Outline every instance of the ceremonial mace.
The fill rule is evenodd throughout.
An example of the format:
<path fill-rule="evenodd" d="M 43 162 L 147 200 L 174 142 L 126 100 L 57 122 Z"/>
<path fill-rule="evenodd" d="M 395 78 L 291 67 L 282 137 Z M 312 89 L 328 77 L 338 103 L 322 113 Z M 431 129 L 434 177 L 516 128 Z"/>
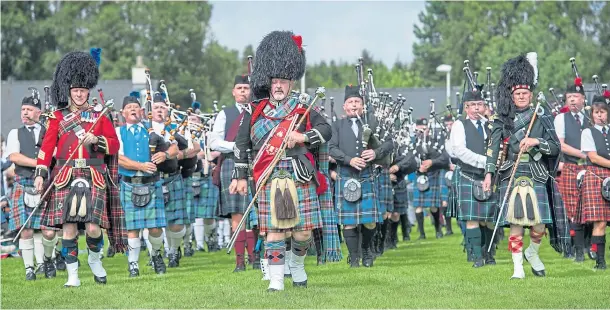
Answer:
<path fill-rule="evenodd" d="M 30 214 L 23 224 L 22 224 L 21 228 L 14 238 L 12 242 L 16 242 L 25 227 L 26 228 L 27 224 L 40 206 L 42 204 L 43 204 L 46 197 L 50 192 L 53 187 L 54 179 L 58 176 L 56 176 L 49 185 L 47 189 L 41 197 L 40 201 L 38 203 L 32 210 Z M 98 91 L 101 100 L 104 104 L 104 108 L 99 116 L 85 134 L 92 132 L 96 125 L 103 115 L 109 111 L 110 107 L 112 107 L 114 103 L 112 99 L 107 102 L 105 101 L 102 89 L 100 88 Z M 80 140 L 78 145 L 70 155 L 64 164 L 59 170 L 60 171 L 64 169 L 70 162 L 74 156 L 83 144 L 84 140 Z"/>
<path fill-rule="evenodd" d="M 230 254 L 236 240 L 238 234 L 241 230 L 241 228 L 244 224 L 249 212 L 257 199 L 261 191 L 265 186 L 267 181 L 271 175 L 269 172 L 263 179 L 255 194 L 247 208 L 244 213 L 242 218 L 234 232 L 227 247 L 227 254 Z M 325 98 L 325 87 L 319 87 L 316 91 L 315 96 L 305 112 L 301 117 L 299 121 L 294 128 L 298 129 L 306 118 L 318 99 L 321 99 Z M 285 150 L 287 145 L 286 141 L 289 136 L 290 135 L 286 135 L 283 140 L 281 145 L 270 165 L 272 168 L 268 171 L 273 171 L 273 170 L 281 158 Z M 305 103 L 303 99 L 301 97 L 301 103 Z"/>

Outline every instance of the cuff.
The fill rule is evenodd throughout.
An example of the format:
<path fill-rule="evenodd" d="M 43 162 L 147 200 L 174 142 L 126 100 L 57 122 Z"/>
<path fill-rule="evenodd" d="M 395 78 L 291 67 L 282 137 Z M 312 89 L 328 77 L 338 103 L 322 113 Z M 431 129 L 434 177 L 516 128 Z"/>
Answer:
<path fill-rule="evenodd" d="M 485 167 L 485 172 L 488 173 L 495 174 L 496 170 L 496 165 L 492 163 L 487 163 Z"/>
<path fill-rule="evenodd" d="M 42 165 L 37 165 L 35 170 L 34 177 L 36 177 L 40 176 L 46 179 L 48 175 L 48 169 L 46 166 Z"/>
<path fill-rule="evenodd" d="M 238 149 L 234 143 L 233 148 L 233 152 L 236 158 L 238 159 L 242 159 L 240 155 L 241 155 L 241 150 L 240 152 L 239 147 Z"/>
<path fill-rule="evenodd" d="M 108 143 L 106 137 L 102 136 L 98 136 L 98 141 L 96 145 L 94 145 L 94 151 L 106 154 L 107 156 L 109 153 Z"/>
<path fill-rule="evenodd" d="M 304 133 L 306 137 L 307 142 L 312 146 L 316 146 L 318 145 L 326 142 L 320 133 L 317 129 L 312 129 Z"/>
<path fill-rule="evenodd" d="M 248 177 L 248 164 L 242 163 L 235 163 L 235 167 L 232 175 L 232 179 L 247 179 Z"/>
<path fill-rule="evenodd" d="M 539 143 L 538 148 L 542 154 L 547 154 L 547 155 L 551 153 L 551 149 L 548 142 L 547 141 L 540 138 L 538 138 Z"/>
<path fill-rule="evenodd" d="M 350 163 L 353 157 L 345 156 L 344 161 L 343 160 L 344 165 L 349 166 L 350 166 Z"/>

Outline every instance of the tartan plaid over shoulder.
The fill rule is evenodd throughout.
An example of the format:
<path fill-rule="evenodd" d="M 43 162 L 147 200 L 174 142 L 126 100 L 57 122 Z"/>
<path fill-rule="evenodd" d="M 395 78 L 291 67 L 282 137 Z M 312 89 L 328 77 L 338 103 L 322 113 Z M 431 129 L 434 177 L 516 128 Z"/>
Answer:
<path fill-rule="evenodd" d="M 106 209 L 110 226 L 107 230 L 108 238 L 111 246 L 118 252 L 122 253 L 126 251 L 128 247 L 126 226 L 125 221 L 125 215 L 120 203 L 120 193 L 118 174 L 119 165 L 118 162 L 118 155 L 106 155 L 105 160 L 107 167 L 108 186 L 106 187 L 108 196 L 107 201 L 108 205 Z"/>

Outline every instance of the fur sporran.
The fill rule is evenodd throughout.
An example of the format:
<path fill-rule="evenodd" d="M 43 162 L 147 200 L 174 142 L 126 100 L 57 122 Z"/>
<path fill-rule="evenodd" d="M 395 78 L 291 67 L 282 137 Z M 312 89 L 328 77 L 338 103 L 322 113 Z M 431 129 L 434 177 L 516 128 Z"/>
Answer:
<path fill-rule="evenodd" d="M 507 217 L 507 221 L 513 224 L 524 226 L 531 226 L 539 224 L 541 222 L 540 217 L 537 198 L 534 188 L 533 181 L 529 178 L 525 176 L 520 176 L 515 182 L 515 184 L 511 191 L 508 204 Z"/>
<path fill-rule="evenodd" d="M 351 178 L 347 180 L 346 179 L 343 190 L 344 190 L 343 195 L 344 199 L 349 202 L 355 202 L 361 199 L 362 195 L 362 186 L 361 184 L 358 180 Z"/>
<path fill-rule="evenodd" d="M 40 203 L 41 199 L 41 194 L 36 191 L 34 187 L 26 186 L 24 188 L 24 205 L 29 208 L 34 208 Z"/>
<path fill-rule="evenodd" d="M 131 199 L 135 207 L 146 207 L 150 202 L 152 198 L 152 194 L 153 188 L 152 190 L 150 186 L 147 185 L 143 185 L 145 186 L 135 186 L 132 188 Z"/>
<path fill-rule="evenodd" d="M 287 172 L 281 171 L 278 176 L 272 179 L 271 184 L 270 196 L 271 202 L 271 209 L 272 225 L 279 229 L 285 229 L 294 227 L 299 223 L 298 198 L 298 194 L 295 183 Z"/>
<path fill-rule="evenodd" d="M 192 183 L 193 197 L 199 197 L 201 192 L 201 183 L 198 181 L 193 181 Z"/>
<path fill-rule="evenodd" d="M 71 189 L 64 202 L 64 205 L 67 206 L 68 210 L 65 214 L 73 218 L 77 216 L 80 217 L 87 217 L 87 208 L 92 204 L 91 200 L 92 194 L 90 185 L 88 181 L 81 178 L 76 178 L 70 185 Z"/>

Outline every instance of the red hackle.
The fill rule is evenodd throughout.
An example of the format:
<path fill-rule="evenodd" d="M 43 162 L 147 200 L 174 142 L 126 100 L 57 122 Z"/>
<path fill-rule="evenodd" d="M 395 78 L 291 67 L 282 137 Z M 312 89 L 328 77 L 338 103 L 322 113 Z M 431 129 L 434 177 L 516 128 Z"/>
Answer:
<path fill-rule="evenodd" d="M 575 78 L 574 82 L 575 86 L 583 86 L 582 82 L 582 78 L 580 77 L 576 77 L 578 78 Z"/>
<path fill-rule="evenodd" d="M 610 98 L 610 92 L 609 90 L 605 90 L 603 94 L 603 97 L 606 98 Z"/>
<path fill-rule="evenodd" d="M 567 106 L 565 106 L 560 109 L 560 113 L 566 113 L 570 111 L 569 107 Z"/>
<path fill-rule="evenodd" d="M 302 52 L 302 37 L 299 35 L 292 35 L 292 38 L 295 43 L 297 46 L 299 50 L 299 52 Z"/>

